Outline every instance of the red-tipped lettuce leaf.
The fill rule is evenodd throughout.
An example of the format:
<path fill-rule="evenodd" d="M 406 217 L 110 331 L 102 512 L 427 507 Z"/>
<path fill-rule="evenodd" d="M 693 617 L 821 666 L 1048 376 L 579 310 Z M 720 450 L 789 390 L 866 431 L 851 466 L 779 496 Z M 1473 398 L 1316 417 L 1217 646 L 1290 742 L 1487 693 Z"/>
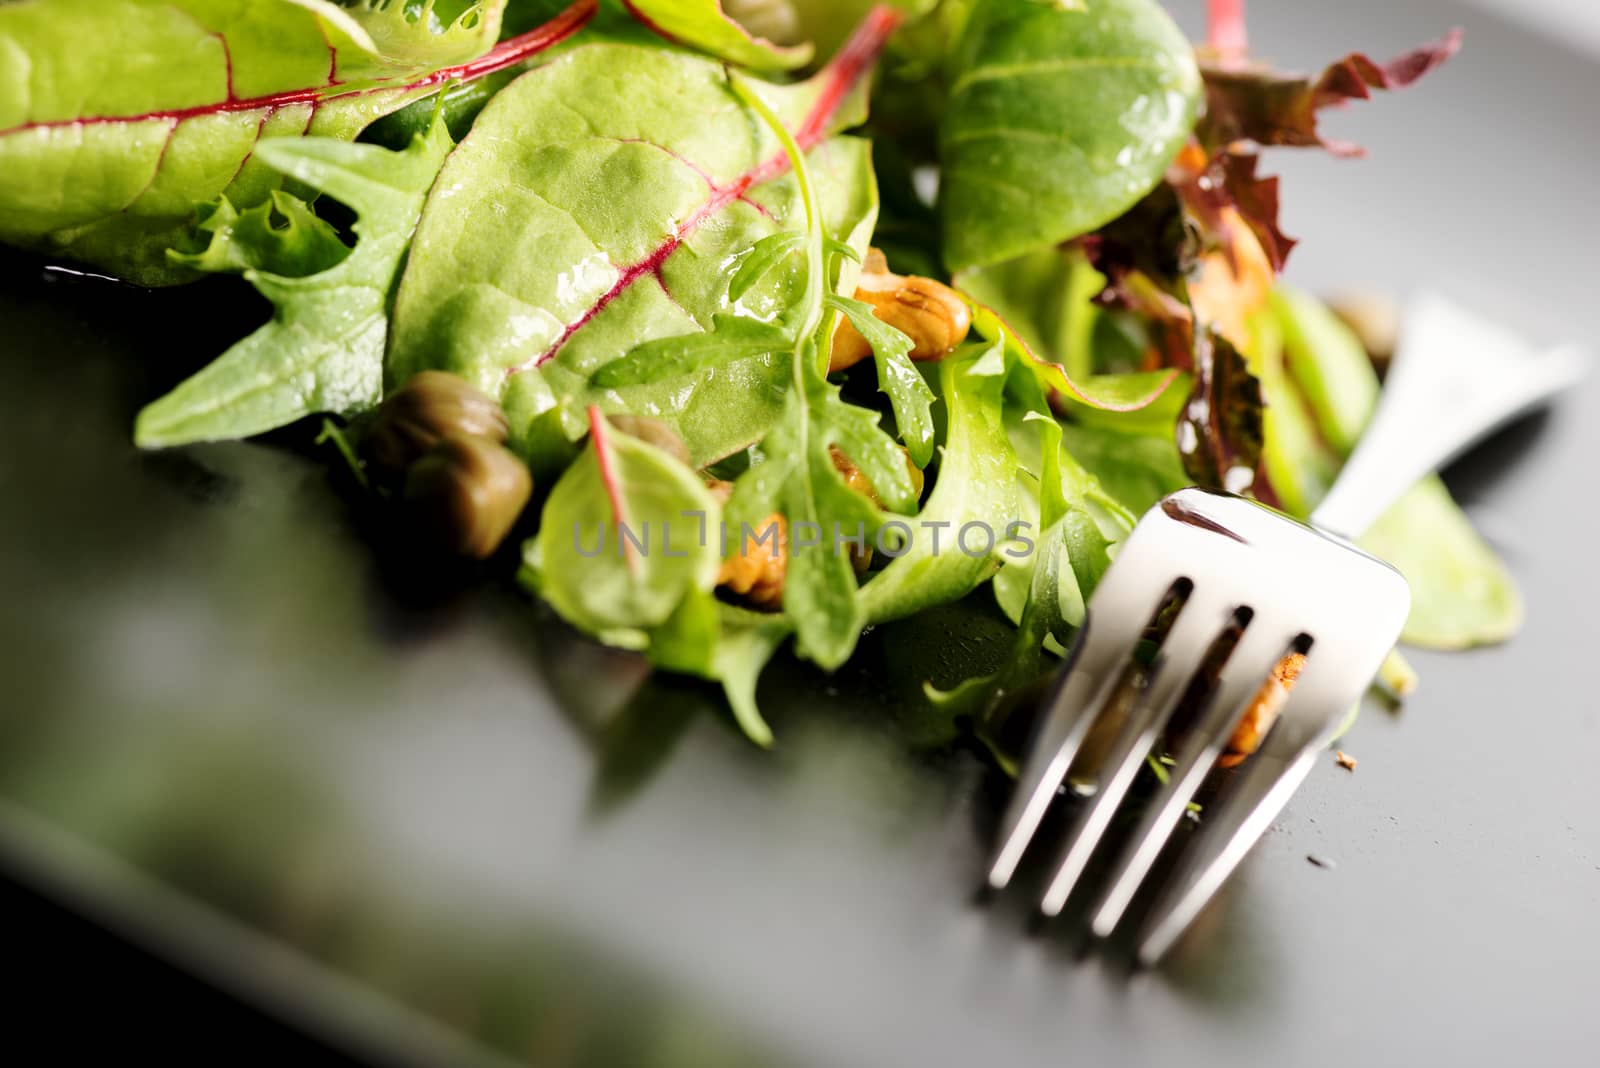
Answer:
<path fill-rule="evenodd" d="M 1258 477 L 1264 444 L 1262 385 L 1250 371 L 1243 356 L 1223 337 L 1204 328 L 1194 331 L 1194 389 L 1180 419 L 1176 438 L 1186 471 L 1198 485 L 1240 493 L 1261 489 L 1265 480 Z"/>
<path fill-rule="evenodd" d="M 1410 85 L 1454 55 L 1462 43 L 1459 29 L 1381 64 L 1360 53 L 1351 53 L 1328 67 L 1318 76 L 1276 71 L 1257 63 L 1233 63 L 1202 59 L 1201 70 L 1205 85 L 1206 111 L 1196 130 L 1204 143 L 1212 152 L 1241 140 L 1262 146 L 1280 145 L 1324 148 L 1340 156 L 1362 155 L 1359 145 L 1323 137 L 1318 129 L 1318 112 L 1350 101 L 1369 99 L 1375 90 L 1394 90 Z"/>

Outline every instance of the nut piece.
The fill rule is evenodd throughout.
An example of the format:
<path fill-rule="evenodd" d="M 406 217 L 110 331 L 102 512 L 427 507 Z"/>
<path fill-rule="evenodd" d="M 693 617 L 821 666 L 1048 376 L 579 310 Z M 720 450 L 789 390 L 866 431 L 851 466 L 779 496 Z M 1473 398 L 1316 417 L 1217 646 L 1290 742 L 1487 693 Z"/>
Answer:
<path fill-rule="evenodd" d="M 1239 723 L 1230 737 L 1217 764 L 1222 767 L 1233 767 L 1254 752 L 1271 727 L 1305 664 L 1305 654 L 1295 652 L 1284 655 L 1255 695 Z"/>
<path fill-rule="evenodd" d="M 404 497 L 408 510 L 432 542 L 454 553 L 477 559 L 489 558 L 511 530 L 532 494 L 532 478 L 522 460 L 498 442 L 480 436 L 457 436 L 444 439 L 410 467 L 405 480 Z"/>
<path fill-rule="evenodd" d="M 743 532 L 729 532 L 729 549 L 733 554 L 722 562 L 715 584 L 741 597 L 754 607 L 772 610 L 780 610 L 787 571 L 788 546 L 786 518 L 778 513 L 771 513 L 756 525 L 752 536 L 746 537 Z M 835 446 L 830 446 L 830 456 L 850 489 L 865 496 L 878 506 L 882 504 L 871 484 L 849 458 Z M 851 565 L 859 576 L 866 571 L 872 561 L 872 547 L 850 544 Z M 726 504 L 734 490 L 731 482 L 713 479 L 706 486 L 719 503 Z M 918 496 L 923 489 L 923 474 L 906 454 L 906 461 Z M 767 532 L 776 526 L 776 538 Z"/>
<path fill-rule="evenodd" d="M 507 437 L 507 424 L 498 402 L 458 376 L 438 370 L 420 371 L 382 402 L 362 447 L 379 470 L 398 476 L 447 437 L 472 436 L 503 444 Z"/>
<path fill-rule="evenodd" d="M 1335 750 L 1335 760 L 1339 767 L 1352 772 L 1357 768 L 1358 760 L 1342 750 Z"/>
<path fill-rule="evenodd" d="M 672 456 L 687 466 L 691 463 L 688 447 L 680 435 L 667 423 L 657 418 L 627 414 L 616 414 L 607 417 L 610 424 L 623 433 L 651 445 Z"/>
<path fill-rule="evenodd" d="M 882 253 L 873 248 L 865 259 L 856 284 L 854 298 L 871 305 L 876 318 L 908 335 L 914 345 L 909 354 L 914 361 L 939 359 L 954 349 L 966 337 L 971 321 L 970 310 L 953 289 L 935 280 L 919 276 L 899 276 L 889 271 Z M 829 367 L 830 372 L 844 370 L 872 354 L 871 346 L 848 320 L 842 317 L 834 334 Z"/>
<path fill-rule="evenodd" d="M 836 469 L 841 473 L 848 488 L 866 497 L 879 507 L 883 508 L 883 502 L 870 482 L 849 457 L 835 445 L 830 445 L 830 456 Z M 911 459 L 907 450 L 901 445 L 901 451 L 905 458 L 906 464 L 914 489 L 915 495 L 920 499 L 924 486 L 924 473 Z"/>
<path fill-rule="evenodd" d="M 753 536 L 747 538 L 743 531 L 729 533 L 733 555 L 723 560 L 715 584 L 741 597 L 754 607 L 775 611 L 781 609 L 788 557 L 787 524 L 782 514 L 772 513 L 756 525 Z M 725 504 L 732 495 L 733 483 L 722 480 L 708 480 L 707 485 L 713 496 Z M 775 537 L 767 532 L 776 527 Z"/>

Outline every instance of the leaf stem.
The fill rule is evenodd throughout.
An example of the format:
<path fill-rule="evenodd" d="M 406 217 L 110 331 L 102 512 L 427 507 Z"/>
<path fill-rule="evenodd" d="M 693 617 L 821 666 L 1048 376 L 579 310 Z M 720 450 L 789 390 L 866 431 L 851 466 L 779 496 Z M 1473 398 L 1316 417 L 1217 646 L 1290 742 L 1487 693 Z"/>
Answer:
<path fill-rule="evenodd" d="M 1230 65 L 1242 62 L 1248 50 L 1245 10 L 1245 0 L 1208 0 L 1208 44 L 1217 54 L 1222 63 Z"/>

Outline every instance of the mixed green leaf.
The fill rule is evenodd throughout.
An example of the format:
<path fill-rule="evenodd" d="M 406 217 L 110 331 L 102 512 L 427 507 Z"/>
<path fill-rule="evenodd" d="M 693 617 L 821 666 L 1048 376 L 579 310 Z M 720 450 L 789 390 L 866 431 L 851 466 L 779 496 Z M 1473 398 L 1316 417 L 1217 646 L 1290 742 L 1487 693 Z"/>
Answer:
<path fill-rule="evenodd" d="M 527 465 L 543 493 L 520 523 L 522 581 L 575 627 L 670 670 L 720 682 L 739 726 L 758 744 L 773 741 L 755 700 L 762 668 L 784 644 L 827 671 L 850 659 L 863 632 L 983 593 L 1017 629 L 1004 664 L 928 699 L 941 716 L 973 715 L 981 737 L 1070 643 L 1096 586 L 1144 509 L 1191 482 L 1223 486 L 1309 516 L 1362 433 L 1380 387 L 1368 354 L 1324 306 L 1274 281 L 1293 243 L 1278 228 L 1278 179 L 1258 175 L 1258 151 L 1280 145 L 1348 150 L 1317 132 L 1320 109 L 1411 83 L 1456 49 L 1454 36 L 1381 66 L 1354 54 L 1316 78 L 1275 73 L 1247 59 L 1238 25 L 1221 25 L 1197 52 L 1154 0 L 673 0 L 55 0 L 0 3 L 0 84 L 0 240 L 151 285 L 236 273 L 271 301 L 273 319 L 139 415 L 134 436 L 146 448 L 250 436 L 323 412 L 349 420 L 325 429 L 365 486 L 403 511 L 439 496 L 468 511 L 496 464 L 516 472 L 502 528 L 527 501 Z M 1365 543 L 1408 575 L 1416 601 L 1406 638 L 1442 648 L 1499 640 L 1517 628 L 1521 609 L 1510 576 L 1436 480 L 1427 480 L 1378 521 Z M 401 387 L 453 382 L 431 405 Z M 954 335 L 931 347 L 924 330 L 935 319 Z"/>

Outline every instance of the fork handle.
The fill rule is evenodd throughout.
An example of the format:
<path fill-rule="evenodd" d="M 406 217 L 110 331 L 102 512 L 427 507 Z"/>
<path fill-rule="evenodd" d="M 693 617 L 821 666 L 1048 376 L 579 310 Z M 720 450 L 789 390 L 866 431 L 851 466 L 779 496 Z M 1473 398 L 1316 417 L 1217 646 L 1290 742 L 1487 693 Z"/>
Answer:
<path fill-rule="evenodd" d="M 1313 527 L 1353 540 L 1361 535 L 1409 488 L 1493 430 L 1579 383 L 1588 369 L 1586 354 L 1571 345 L 1530 356 L 1524 343 L 1503 328 L 1485 322 L 1436 296 L 1419 297 L 1405 320 L 1400 344 L 1373 418 L 1328 494 L 1310 516 Z"/>

